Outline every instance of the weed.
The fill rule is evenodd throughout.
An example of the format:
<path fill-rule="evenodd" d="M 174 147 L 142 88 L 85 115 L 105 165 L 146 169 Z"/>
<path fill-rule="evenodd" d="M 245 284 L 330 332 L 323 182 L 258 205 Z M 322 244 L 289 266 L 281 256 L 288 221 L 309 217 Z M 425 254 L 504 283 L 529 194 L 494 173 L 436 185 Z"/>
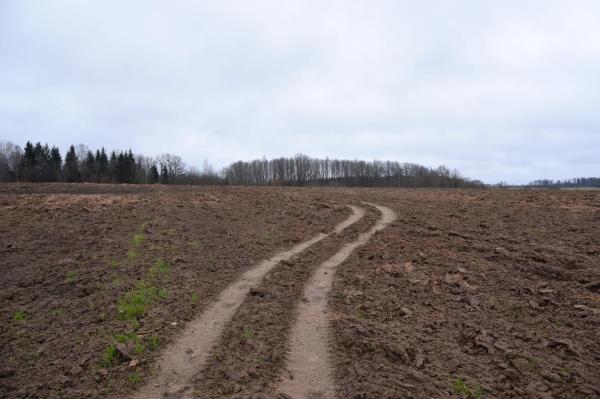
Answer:
<path fill-rule="evenodd" d="M 527 358 L 527 360 L 529 367 L 533 370 L 538 368 L 539 362 L 537 359 L 533 358 Z"/>
<path fill-rule="evenodd" d="M 191 295 L 191 302 L 193 306 L 197 305 L 199 301 L 199 294 L 195 292 L 194 291 Z"/>
<path fill-rule="evenodd" d="M 170 266 L 167 262 L 160 258 L 155 261 L 155 262 L 150 268 L 148 272 L 150 279 L 155 280 L 161 280 L 169 275 L 170 271 Z"/>
<path fill-rule="evenodd" d="M 141 318 L 145 313 L 147 305 L 158 297 L 158 289 L 154 286 L 149 285 L 143 281 L 139 281 L 134 290 L 127 293 L 125 295 L 118 303 L 118 311 L 122 319 L 129 320 L 136 320 Z"/>
<path fill-rule="evenodd" d="M 18 322 L 23 321 L 27 319 L 27 315 L 23 311 L 19 310 L 20 311 L 16 311 L 12 317 L 12 319 L 13 321 Z"/>
<path fill-rule="evenodd" d="M 121 286 L 123 282 L 123 280 L 117 277 L 112 280 L 111 285 L 112 288 L 117 288 Z"/>
<path fill-rule="evenodd" d="M 145 239 L 145 235 L 142 233 L 135 233 L 133 237 L 131 243 L 134 247 L 138 247 L 143 243 Z"/>
<path fill-rule="evenodd" d="M 149 340 L 149 346 L 152 351 L 156 350 L 160 347 L 160 343 L 158 337 L 154 336 L 151 336 Z"/>
<path fill-rule="evenodd" d="M 104 352 L 101 363 L 101 366 L 105 368 L 112 366 L 118 354 L 115 344 L 111 344 Z"/>
<path fill-rule="evenodd" d="M 168 290 L 165 288 L 161 288 L 158 293 L 158 297 L 161 299 L 167 299 L 168 297 Z"/>
<path fill-rule="evenodd" d="M 66 280 L 69 282 L 73 282 L 75 279 L 77 275 L 77 272 L 73 271 L 68 271 L 66 274 Z"/>
<path fill-rule="evenodd" d="M 115 336 L 115 340 L 119 343 L 126 343 L 130 341 L 136 340 L 138 339 L 136 335 L 133 333 L 129 333 L 127 334 L 118 334 Z"/>
<path fill-rule="evenodd" d="M 143 380 L 143 376 L 139 374 L 135 373 L 133 374 L 131 374 L 128 378 L 129 382 L 133 384 L 140 384 Z"/>
<path fill-rule="evenodd" d="M 145 350 L 145 346 L 140 342 L 138 342 L 135 344 L 134 351 L 136 354 L 141 356 L 144 352 Z"/>
<path fill-rule="evenodd" d="M 336 298 L 339 299 L 343 299 L 345 297 L 344 293 L 340 292 L 337 292 L 335 295 Z"/>
<path fill-rule="evenodd" d="M 452 389 L 454 393 L 461 396 L 466 399 L 481 399 L 484 397 L 484 393 L 483 389 L 480 385 L 476 384 L 472 385 L 467 383 L 463 378 L 457 377 L 452 384 Z"/>
<path fill-rule="evenodd" d="M 127 255 L 126 253 L 127 259 L 127 260 L 131 261 L 135 259 L 139 256 L 138 252 L 132 249 L 133 250 L 128 250 Z"/>
<path fill-rule="evenodd" d="M 118 268 L 120 264 L 118 260 L 114 258 L 112 258 L 109 262 L 109 266 L 116 269 L 117 268 Z"/>
<path fill-rule="evenodd" d="M 246 339 L 250 339 L 254 337 L 254 333 L 252 329 L 248 328 L 245 328 L 242 334 L 242 338 Z"/>

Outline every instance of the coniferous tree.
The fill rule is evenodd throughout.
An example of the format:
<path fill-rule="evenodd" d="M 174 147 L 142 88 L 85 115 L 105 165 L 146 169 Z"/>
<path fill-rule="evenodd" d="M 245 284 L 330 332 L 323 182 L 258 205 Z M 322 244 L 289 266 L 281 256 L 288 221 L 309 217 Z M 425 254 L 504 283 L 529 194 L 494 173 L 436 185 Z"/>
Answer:
<path fill-rule="evenodd" d="M 83 181 L 90 182 L 94 182 L 97 178 L 96 173 L 97 175 L 97 169 L 95 159 L 93 153 L 90 151 L 88 151 L 85 158 L 84 162 L 82 164 L 83 167 L 82 174 Z"/>
<path fill-rule="evenodd" d="M 104 182 L 109 181 L 108 173 L 109 167 L 109 161 L 106 153 L 104 147 L 102 147 L 100 153 L 100 159 L 98 163 L 97 161 L 98 167 L 98 171 L 100 178 L 99 180 Z"/>
<path fill-rule="evenodd" d="M 118 181 L 118 160 L 115 151 L 112 151 L 111 154 L 109 164 L 108 174 L 110 182 L 115 183 L 119 182 Z"/>
<path fill-rule="evenodd" d="M 156 165 L 152 165 L 149 172 L 149 182 L 150 184 L 154 184 L 158 182 L 159 180 L 159 174 Z"/>
<path fill-rule="evenodd" d="M 75 146 L 71 145 L 65 157 L 65 163 L 63 171 L 64 176 L 64 180 L 68 182 L 77 182 L 81 181 L 81 176 L 79 168 L 78 159 L 75 150 Z"/>
<path fill-rule="evenodd" d="M 52 171 L 53 181 L 57 181 L 60 180 L 62 169 L 62 158 L 60 154 L 59 147 L 53 146 L 50 152 L 50 167 Z"/>

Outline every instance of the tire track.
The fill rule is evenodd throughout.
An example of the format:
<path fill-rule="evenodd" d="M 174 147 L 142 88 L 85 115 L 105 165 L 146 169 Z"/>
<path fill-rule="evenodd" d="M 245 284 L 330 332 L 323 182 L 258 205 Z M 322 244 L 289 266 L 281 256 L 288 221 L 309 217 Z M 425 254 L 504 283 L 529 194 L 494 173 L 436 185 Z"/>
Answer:
<path fill-rule="evenodd" d="M 194 391 L 195 397 L 206 399 L 227 397 L 233 394 L 232 398 L 269 397 L 276 387 L 285 365 L 288 348 L 288 338 L 295 320 L 297 307 L 301 300 L 305 285 L 319 265 L 340 249 L 343 245 L 356 239 L 360 233 L 367 231 L 375 224 L 379 216 L 375 209 L 369 208 L 364 217 L 359 221 L 339 234 L 333 235 L 315 245 L 290 261 L 283 262 L 266 275 L 261 284 L 252 290 L 225 328 L 203 368 L 194 378 Z"/>
<path fill-rule="evenodd" d="M 299 304 L 298 316 L 290 338 L 290 352 L 287 367 L 289 377 L 285 376 L 278 390 L 281 397 L 296 398 L 335 398 L 335 390 L 327 339 L 328 334 L 327 297 L 332 285 L 336 267 L 348 258 L 354 249 L 367 243 L 370 238 L 378 231 L 383 229 L 396 219 L 396 213 L 389 208 L 373 204 L 368 204 L 380 210 L 381 217 L 377 223 L 368 231 L 362 234 L 354 241 L 346 245 L 330 258 L 321 264 L 308 283 L 304 292 L 305 300 Z"/>
<path fill-rule="evenodd" d="M 211 350 L 225 326 L 229 322 L 252 288 L 260 284 L 264 276 L 280 262 L 288 260 L 332 234 L 333 233 L 322 233 L 287 250 L 279 253 L 267 260 L 263 261 L 253 268 L 246 272 L 237 280 L 225 289 L 208 308 L 189 324 L 172 346 L 166 349 L 158 360 L 157 374 L 134 394 L 134 398 L 186 398 L 192 396 L 190 381 L 196 372 L 201 369 L 206 361 Z M 346 228 L 360 220 L 364 215 L 364 209 L 350 205 L 353 214 L 335 227 L 334 232 L 339 233 Z"/>

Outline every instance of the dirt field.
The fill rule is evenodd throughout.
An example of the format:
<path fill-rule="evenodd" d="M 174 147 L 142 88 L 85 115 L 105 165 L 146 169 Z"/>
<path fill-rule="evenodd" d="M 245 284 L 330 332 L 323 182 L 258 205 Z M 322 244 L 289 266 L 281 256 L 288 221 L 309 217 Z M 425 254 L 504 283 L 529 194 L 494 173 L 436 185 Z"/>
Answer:
<path fill-rule="evenodd" d="M 0 185 L 0 397 L 56 398 L 109 397 L 287 398 L 291 397 L 422 398 L 600 398 L 600 192 L 565 191 L 246 188 L 33 184 L 27 185 Z M 373 230 L 383 214 L 365 201 L 389 209 L 396 217 L 378 231 Z M 304 355 L 320 373 L 307 375 L 294 367 Z M 326 310 L 306 318 L 302 309 L 316 303 Z M 355 242 L 358 248 L 333 257 Z M 290 390 L 293 385 L 307 387 L 306 391 Z M 357 215 L 348 205 L 359 208 L 365 215 Z"/>

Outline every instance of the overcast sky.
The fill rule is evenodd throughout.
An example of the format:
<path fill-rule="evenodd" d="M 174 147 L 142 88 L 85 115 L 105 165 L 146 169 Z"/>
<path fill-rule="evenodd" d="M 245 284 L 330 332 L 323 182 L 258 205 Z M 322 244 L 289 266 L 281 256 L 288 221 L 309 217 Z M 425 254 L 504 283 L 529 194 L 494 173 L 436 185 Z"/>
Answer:
<path fill-rule="evenodd" d="M 178 154 L 190 165 L 201 166 L 205 157 L 217 168 L 236 160 L 306 153 L 310 156 L 408 161 L 433 166 L 443 164 L 491 184 L 502 180 L 522 184 L 533 179 L 600 175 L 600 1 L 441 1 L 307 1 L 65 0 L 0 0 L 0 140 L 10 140 L 22 146 L 27 139 L 59 145 L 63 151 L 71 144 L 85 143 L 93 149 L 103 145 L 151 155 L 167 152 Z"/>

